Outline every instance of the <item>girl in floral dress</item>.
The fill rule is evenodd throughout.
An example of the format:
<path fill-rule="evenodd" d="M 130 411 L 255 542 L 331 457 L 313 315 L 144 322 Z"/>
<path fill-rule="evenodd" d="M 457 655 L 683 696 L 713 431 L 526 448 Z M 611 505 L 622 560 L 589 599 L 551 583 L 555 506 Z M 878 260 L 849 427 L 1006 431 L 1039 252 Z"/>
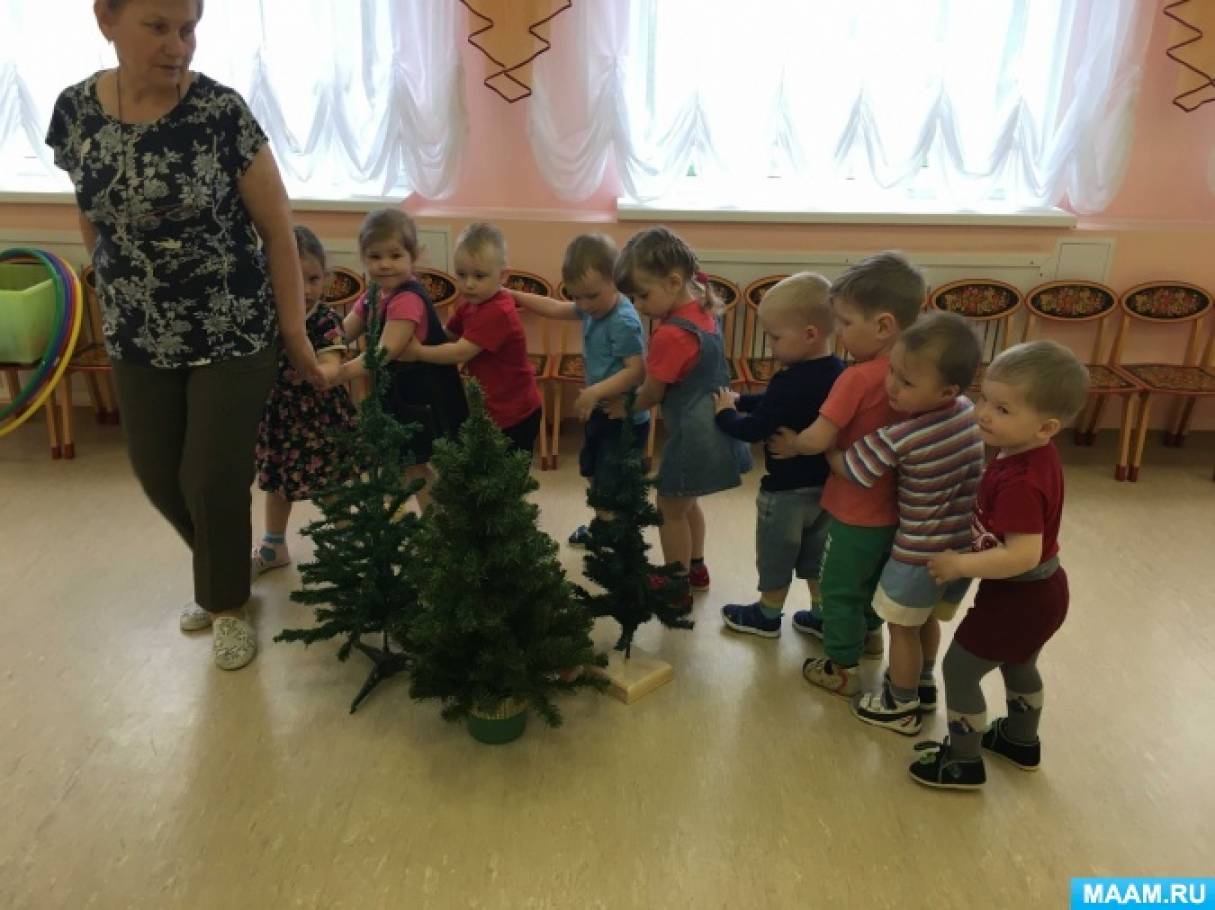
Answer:
<path fill-rule="evenodd" d="M 324 248 L 310 229 L 296 226 L 295 231 L 305 290 L 306 332 L 331 387 L 321 391 L 299 381 L 285 356 L 280 359 L 278 376 L 270 394 L 259 429 L 256 453 L 258 487 L 265 492 L 265 534 L 252 552 L 252 571 L 256 575 L 291 563 L 284 536 L 294 501 L 308 500 L 340 480 L 346 467 L 339 458 L 337 434 L 353 425 L 355 410 L 345 386 L 336 384 L 345 349 L 340 317 L 322 301 L 326 272 Z"/>

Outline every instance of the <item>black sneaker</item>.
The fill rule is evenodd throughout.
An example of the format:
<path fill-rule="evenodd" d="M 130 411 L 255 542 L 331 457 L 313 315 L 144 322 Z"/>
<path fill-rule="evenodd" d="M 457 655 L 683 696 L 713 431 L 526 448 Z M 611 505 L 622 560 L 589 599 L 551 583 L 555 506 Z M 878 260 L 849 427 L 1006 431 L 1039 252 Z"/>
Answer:
<path fill-rule="evenodd" d="M 919 681 L 917 694 L 919 701 L 919 710 L 921 714 L 935 711 L 938 703 L 938 691 L 934 680 L 925 680 L 922 676 Z M 888 668 L 883 675 L 883 686 L 888 688 L 891 684 Z"/>
<path fill-rule="evenodd" d="M 1030 743 L 1021 743 L 1009 739 L 1003 729 L 1006 718 L 997 718 L 983 735 L 981 741 L 982 747 L 1002 757 L 1023 770 L 1032 772 L 1039 769 L 1041 758 L 1041 750 L 1040 739 Z"/>
<path fill-rule="evenodd" d="M 572 547 L 586 548 L 590 537 L 588 526 L 580 526 L 568 537 L 568 544 Z"/>
<path fill-rule="evenodd" d="M 913 780 L 920 784 L 935 788 L 965 790 L 978 790 L 986 781 L 984 764 L 981 758 L 972 760 L 962 761 L 952 757 L 948 737 L 943 742 L 925 741 L 916 744 L 915 749 L 923 754 L 908 767 Z"/>

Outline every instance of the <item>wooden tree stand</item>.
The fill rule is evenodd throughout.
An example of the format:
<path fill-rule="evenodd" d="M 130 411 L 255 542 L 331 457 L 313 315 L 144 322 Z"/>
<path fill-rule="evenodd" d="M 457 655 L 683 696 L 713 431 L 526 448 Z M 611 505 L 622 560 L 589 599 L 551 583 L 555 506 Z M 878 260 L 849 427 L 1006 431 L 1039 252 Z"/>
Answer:
<path fill-rule="evenodd" d="M 626 704 L 632 704 L 673 679 L 673 666 L 634 645 L 630 648 L 630 655 L 627 659 L 624 652 L 611 647 L 606 647 L 609 662 L 607 667 L 586 667 L 585 671 L 606 678 L 609 684 L 608 693 Z M 596 641 L 597 648 L 604 646 Z"/>

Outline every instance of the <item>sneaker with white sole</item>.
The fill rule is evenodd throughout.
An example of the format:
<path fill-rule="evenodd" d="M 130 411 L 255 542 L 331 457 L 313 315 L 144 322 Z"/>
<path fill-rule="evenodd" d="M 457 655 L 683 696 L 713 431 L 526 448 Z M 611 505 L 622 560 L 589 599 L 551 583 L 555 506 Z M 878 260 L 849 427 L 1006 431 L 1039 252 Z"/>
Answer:
<path fill-rule="evenodd" d="M 251 577 L 255 578 L 268 571 L 289 565 L 292 561 L 285 545 L 279 546 L 268 546 L 263 543 L 254 546 L 251 557 Z"/>
<path fill-rule="evenodd" d="M 904 735 L 917 735 L 921 729 L 920 703 L 918 699 L 905 703 L 897 702 L 888 687 L 884 686 L 879 692 L 859 694 L 853 701 L 852 710 L 854 715 L 863 722 L 876 726 L 887 728 Z"/>
<path fill-rule="evenodd" d="M 795 631 L 815 637 L 822 640 L 824 636 L 822 615 L 820 610 L 797 610 L 793 615 L 791 624 Z"/>
<path fill-rule="evenodd" d="M 812 684 L 825 689 L 834 694 L 850 698 L 860 692 L 861 682 L 858 667 L 841 667 L 829 658 L 809 658 L 803 664 L 802 672 L 805 679 Z"/>
<path fill-rule="evenodd" d="M 248 621 L 231 616 L 218 616 L 213 623 L 213 654 L 216 665 L 222 670 L 234 670 L 242 668 L 252 661 L 257 651 L 255 632 Z"/>
<path fill-rule="evenodd" d="M 213 618 L 211 613 L 200 606 L 196 602 L 192 601 L 187 603 L 182 607 L 179 618 L 180 629 L 184 632 L 200 631 L 211 627 Z"/>
<path fill-rule="evenodd" d="M 781 633 L 782 618 L 781 614 L 771 618 L 765 615 L 759 603 L 755 602 L 748 604 L 728 604 L 721 609 L 724 625 L 734 631 L 775 639 L 780 637 Z"/>

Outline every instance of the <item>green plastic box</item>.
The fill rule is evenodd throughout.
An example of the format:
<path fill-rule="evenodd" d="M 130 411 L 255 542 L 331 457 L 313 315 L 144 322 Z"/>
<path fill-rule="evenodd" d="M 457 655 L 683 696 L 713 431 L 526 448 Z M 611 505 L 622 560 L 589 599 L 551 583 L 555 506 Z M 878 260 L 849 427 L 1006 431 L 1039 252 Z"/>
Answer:
<path fill-rule="evenodd" d="M 54 320 L 56 301 L 55 285 L 47 269 L 43 265 L 16 263 L 0 263 L 0 362 L 38 363 L 44 354 Z"/>

